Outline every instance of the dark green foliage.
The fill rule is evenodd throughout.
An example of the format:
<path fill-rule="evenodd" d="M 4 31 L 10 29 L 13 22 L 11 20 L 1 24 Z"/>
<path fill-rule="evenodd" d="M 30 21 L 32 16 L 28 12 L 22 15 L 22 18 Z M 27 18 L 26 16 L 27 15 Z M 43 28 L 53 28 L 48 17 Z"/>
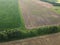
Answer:
<path fill-rule="evenodd" d="M 5 41 L 13 40 L 18 39 L 22 39 L 26 38 L 31 37 L 42 35 L 54 33 L 60 32 L 60 26 L 49 26 L 45 27 L 42 27 L 37 29 L 27 30 L 23 30 L 13 29 L 9 29 L 1 31 L 0 32 L 0 42 Z"/>
<path fill-rule="evenodd" d="M 57 3 L 57 1 L 53 0 L 54 1 L 50 0 L 40 0 L 42 1 L 50 3 L 54 5 L 55 6 L 60 6 L 60 3 Z"/>
<path fill-rule="evenodd" d="M 49 33 L 54 33 L 58 32 L 58 28 L 55 26 L 49 28 Z"/>

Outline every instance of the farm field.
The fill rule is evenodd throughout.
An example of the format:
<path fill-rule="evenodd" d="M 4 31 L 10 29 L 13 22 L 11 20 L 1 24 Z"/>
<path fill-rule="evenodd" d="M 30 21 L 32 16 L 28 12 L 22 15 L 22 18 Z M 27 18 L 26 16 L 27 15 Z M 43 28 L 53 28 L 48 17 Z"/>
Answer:
<path fill-rule="evenodd" d="M 49 9 L 50 6 L 53 7 L 52 6 L 52 5 L 41 1 L 39 0 L 20 0 L 16 1 L 18 0 L 12 0 L 14 1 L 10 0 L 6 1 L 8 0 L 5 1 L 3 0 L 0 0 L 0 4 L 1 2 L 0 7 L 0 11 L 1 9 L 0 14 L 0 28 L 12 28 L 23 27 L 24 29 L 24 24 L 27 29 L 34 28 L 46 25 L 52 25 L 59 24 L 60 22 L 59 17 L 60 19 L 60 15 L 56 13 Z M 21 7 L 21 12 L 20 10 Z M 47 5 L 51 5 L 49 6 Z M 11 4 L 10 5 L 10 3 L 11 3 Z M 42 4 L 42 5 L 41 6 L 41 4 Z M 45 4 L 45 5 L 44 6 L 44 4 Z"/>
<path fill-rule="evenodd" d="M 43 2 L 42 2 L 39 0 L 20 0 L 20 3 L 23 14 L 25 22 L 25 27 L 29 29 L 34 28 L 41 26 L 50 25 L 60 24 L 60 15 L 52 10 L 51 11 L 48 7 L 47 9 L 46 6 L 43 6 Z M 40 2 L 41 2 L 41 3 L 40 4 Z M 45 4 L 45 3 L 44 2 L 44 4 Z M 41 6 L 41 4 L 42 4 L 42 5 Z"/>
<path fill-rule="evenodd" d="M 42 35 L 55 33 L 60 32 L 60 14 L 56 12 L 56 9 L 54 12 L 52 8 L 52 10 L 50 9 L 54 6 L 52 4 L 38 0 L 0 0 L 0 42 L 9 41 L 18 39 L 22 39 L 36 36 L 41 36 Z"/>
<path fill-rule="evenodd" d="M 60 14 L 60 6 L 54 6 L 53 9 L 56 13 Z"/>
<path fill-rule="evenodd" d="M 44 0 L 40 0 L 47 3 L 50 3 L 52 5 L 51 9 L 55 12 L 59 14 L 60 14 L 60 0 L 55 0 L 57 1 L 53 0 L 54 1 L 56 2 L 52 2 L 52 0 L 46 0 L 48 1 Z"/>
<path fill-rule="evenodd" d="M 3 29 L 8 28 L 12 28 L 21 27 L 22 26 L 22 22 L 20 16 L 21 18 L 21 14 L 19 10 L 20 10 L 18 5 L 18 1 L 16 0 L 0 0 L 0 30 L 2 28 Z"/>

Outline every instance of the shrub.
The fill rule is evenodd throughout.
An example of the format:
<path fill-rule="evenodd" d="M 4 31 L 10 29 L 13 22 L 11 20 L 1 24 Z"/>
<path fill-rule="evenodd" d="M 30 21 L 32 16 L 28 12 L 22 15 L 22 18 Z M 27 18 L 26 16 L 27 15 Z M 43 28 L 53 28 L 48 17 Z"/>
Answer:
<path fill-rule="evenodd" d="M 42 35 L 54 33 L 60 32 L 60 26 L 49 26 L 40 28 L 36 29 L 28 30 L 23 30 L 13 29 L 9 29 L 1 31 L 0 32 L 0 42 L 5 41 L 13 40 L 18 39 L 22 39 L 26 38 L 31 37 Z"/>

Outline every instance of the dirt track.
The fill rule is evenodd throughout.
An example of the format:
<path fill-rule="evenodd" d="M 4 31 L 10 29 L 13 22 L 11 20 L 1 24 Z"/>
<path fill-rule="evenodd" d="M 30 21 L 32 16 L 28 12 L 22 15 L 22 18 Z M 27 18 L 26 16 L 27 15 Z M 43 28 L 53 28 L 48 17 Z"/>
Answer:
<path fill-rule="evenodd" d="M 44 2 L 42 2 L 38 0 L 19 0 L 19 3 L 22 10 L 22 13 L 25 21 L 25 25 L 27 29 L 31 29 L 31 28 L 39 27 L 39 26 L 44 26 L 44 25 L 54 25 L 54 24 L 59 24 L 60 23 L 60 15 L 56 14 L 55 12 L 52 11 L 52 10 L 49 10 L 49 8 L 48 9 L 46 5 L 52 5 Z M 44 5 L 45 4 L 45 5 Z M 49 6 L 48 6 L 49 7 Z"/>
<path fill-rule="evenodd" d="M 14 41 L 2 43 L 0 43 L 0 45 L 60 45 L 60 33 L 56 33 L 56 34 L 47 35 L 38 37 L 32 38 L 21 40 Z"/>

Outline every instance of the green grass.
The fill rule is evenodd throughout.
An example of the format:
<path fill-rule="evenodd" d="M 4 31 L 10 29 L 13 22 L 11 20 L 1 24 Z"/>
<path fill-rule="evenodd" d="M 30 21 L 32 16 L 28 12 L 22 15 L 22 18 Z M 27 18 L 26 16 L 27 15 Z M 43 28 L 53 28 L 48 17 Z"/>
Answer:
<path fill-rule="evenodd" d="M 53 8 L 56 13 L 60 14 L 60 6 L 54 6 Z"/>
<path fill-rule="evenodd" d="M 3 29 L 7 28 L 11 28 L 22 27 L 24 26 L 22 22 L 21 15 L 21 13 L 19 9 L 18 0 L 0 0 L 0 29 L 3 28 Z"/>
<path fill-rule="evenodd" d="M 59 2 L 60 2 L 60 0 L 56 0 Z"/>

